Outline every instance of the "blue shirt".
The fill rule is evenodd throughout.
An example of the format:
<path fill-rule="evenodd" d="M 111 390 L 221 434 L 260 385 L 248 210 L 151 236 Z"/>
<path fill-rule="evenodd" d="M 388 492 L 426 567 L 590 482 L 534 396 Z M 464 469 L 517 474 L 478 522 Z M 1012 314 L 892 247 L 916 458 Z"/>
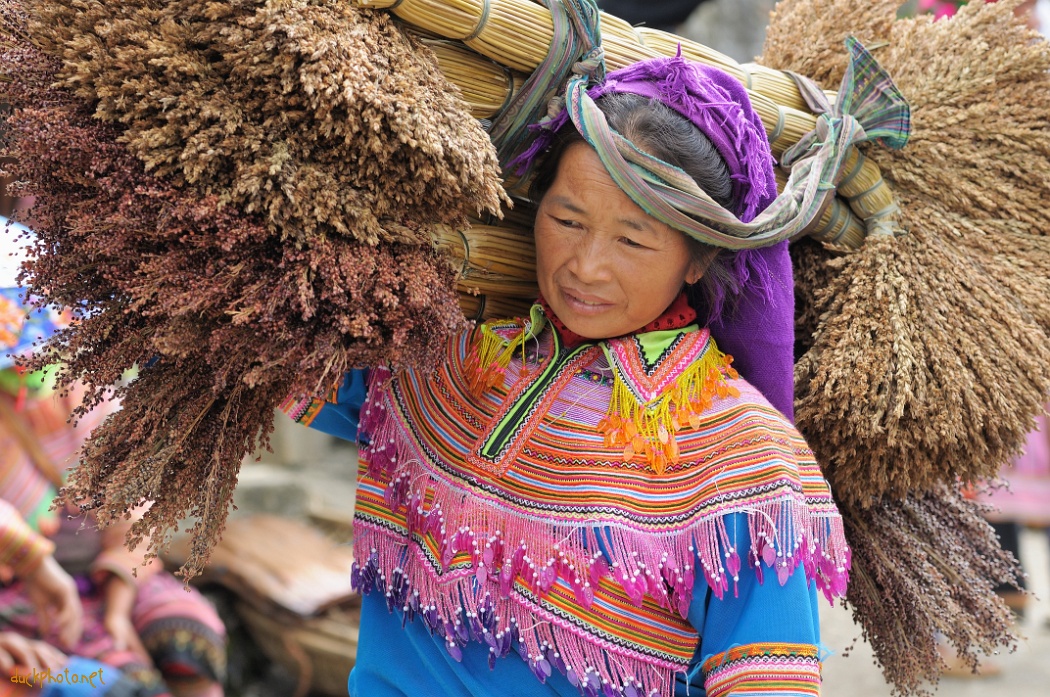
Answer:
<path fill-rule="evenodd" d="M 389 612 L 384 595 L 374 590 L 363 597 L 360 633 L 355 666 L 348 680 L 350 697 L 574 697 L 582 692 L 556 669 L 543 684 L 515 651 L 497 661 L 490 669 L 488 644 L 471 640 L 463 649 L 459 662 L 446 649 L 444 636 L 433 636 L 421 618 L 406 622 L 400 608 Z M 704 676 L 699 668 L 707 659 L 738 646 L 757 644 L 795 644 L 820 645 L 816 588 L 799 569 L 781 586 L 774 573 L 767 573 L 762 584 L 750 566 L 744 564 L 737 583 L 719 599 L 710 590 L 702 575 L 697 576 L 687 619 L 701 637 L 688 675 L 677 674 L 675 696 L 704 697 Z M 326 403 L 310 426 L 348 440 L 356 440 L 360 409 L 365 399 L 366 371 L 351 371 L 338 391 L 336 403 Z M 730 514 L 725 524 L 735 548 L 745 550 L 751 547 L 746 514 Z M 778 691 L 784 697 L 796 694 L 809 696 L 810 692 Z"/>

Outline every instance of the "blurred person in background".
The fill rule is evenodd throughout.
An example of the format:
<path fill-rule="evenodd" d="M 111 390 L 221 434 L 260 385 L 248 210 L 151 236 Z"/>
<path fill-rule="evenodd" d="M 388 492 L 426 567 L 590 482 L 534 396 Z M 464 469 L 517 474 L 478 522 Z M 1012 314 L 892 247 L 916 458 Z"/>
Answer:
<path fill-rule="evenodd" d="M 17 284 L 18 268 L 32 240 L 29 231 L 0 217 L 0 236 L 3 252 L 0 256 L 0 503 L 7 503 L 35 534 L 51 540 L 54 558 L 72 578 L 83 620 L 81 629 L 73 638 L 66 623 L 41 621 L 33 584 L 13 573 L 0 574 L 0 630 L 47 643 L 119 669 L 142 685 L 138 697 L 221 697 L 225 669 L 225 629 L 214 609 L 196 590 L 187 591 L 182 583 L 156 563 L 143 565 L 144 547 L 128 551 L 124 538 L 134 518 L 98 530 L 93 518 L 50 508 L 58 490 L 90 431 L 118 406 L 106 402 L 71 424 L 71 415 L 81 399 L 83 388 L 64 394 L 55 391 L 53 371 L 25 372 L 15 359 L 30 352 L 35 344 L 69 323 L 69 313 L 52 308 L 37 308 Z"/>
<path fill-rule="evenodd" d="M 663 0 L 659 2 L 646 2 L 642 0 L 597 0 L 600 9 L 628 22 L 633 25 L 642 25 L 652 28 L 677 33 L 678 29 L 698 6 L 708 0 Z"/>

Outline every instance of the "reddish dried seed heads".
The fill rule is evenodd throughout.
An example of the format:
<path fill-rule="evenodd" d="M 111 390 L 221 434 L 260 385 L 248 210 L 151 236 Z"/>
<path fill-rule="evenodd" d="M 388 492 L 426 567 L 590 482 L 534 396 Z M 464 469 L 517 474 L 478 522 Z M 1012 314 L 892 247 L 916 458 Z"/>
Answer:
<path fill-rule="evenodd" d="M 31 218 L 38 242 L 21 279 L 30 290 L 53 302 L 76 308 L 80 322 L 53 338 L 32 363 L 35 368 L 62 359 L 62 381 L 83 380 L 91 387 L 83 409 L 99 402 L 127 368 L 160 359 L 118 392 L 123 408 L 94 433 L 63 495 L 107 522 L 147 499 L 154 504 L 132 531 L 156 551 L 187 516 L 196 520 L 187 573 L 199 570 L 223 527 L 242 456 L 267 442 L 275 406 L 290 393 L 325 393 L 351 366 L 425 364 L 448 335 L 462 325 L 451 266 L 429 244 L 433 223 L 463 224 L 463 201 L 475 208 L 497 208 L 501 195 L 494 154 L 485 134 L 445 86 L 429 58 L 380 12 L 360 15 L 343 2 L 243 3 L 176 2 L 151 10 L 152 3 L 41 3 L 0 0 L 0 49 L 3 65 L 2 99 L 16 108 L 0 130 L 20 160 L 20 174 L 39 198 Z M 423 96 L 441 108 L 421 111 L 407 95 Z M 34 13 L 33 40 L 27 39 L 25 8 Z M 146 47 L 143 27 L 160 34 Z"/>

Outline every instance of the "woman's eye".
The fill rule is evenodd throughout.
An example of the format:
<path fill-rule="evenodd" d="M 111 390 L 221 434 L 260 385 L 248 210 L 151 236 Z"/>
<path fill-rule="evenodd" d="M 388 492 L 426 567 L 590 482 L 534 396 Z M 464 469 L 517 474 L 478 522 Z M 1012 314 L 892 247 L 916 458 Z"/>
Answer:
<path fill-rule="evenodd" d="M 624 244 L 630 247 L 635 248 L 642 248 L 645 246 L 639 243 L 630 238 L 625 237 L 621 238 L 621 239 Z"/>
<path fill-rule="evenodd" d="M 561 219 L 555 218 L 556 224 L 562 227 L 573 228 L 578 226 L 576 221 L 568 219 Z"/>

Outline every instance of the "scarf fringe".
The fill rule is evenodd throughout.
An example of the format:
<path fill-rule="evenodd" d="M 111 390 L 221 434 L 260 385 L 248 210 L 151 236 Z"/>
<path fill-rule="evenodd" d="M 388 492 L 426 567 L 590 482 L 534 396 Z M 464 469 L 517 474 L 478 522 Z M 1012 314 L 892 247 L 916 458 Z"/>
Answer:
<path fill-rule="evenodd" d="M 656 532 L 581 518 L 556 521 L 513 512 L 490 495 L 466 488 L 443 473 L 426 467 L 427 457 L 416 449 L 391 408 L 389 389 L 371 390 L 360 421 L 369 444 L 363 455 L 371 479 L 384 484 L 385 505 L 405 522 L 406 531 L 392 531 L 389 520 L 374 521 L 359 513 L 355 525 L 355 564 L 352 580 L 356 590 L 384 592 L 390 609 L 401 608 L 407 622 L 419 614 L 433 633 L 443 635 L 450 654 L 458 659 L 467 640 L 484 641 L 490 648 L 490 666 L 516 646 L 541 682 L 556 668 L 587 695 L 672 695 L 675 672 L 685 671 L 690 656 L 641 654 L 609 642 L 550 612 L 538 619 L 536 599 L 542 600 L 556 584 L 570 590 L 581 607 L 591 609 L 599 583 L 607 578 L 619 585 L 633 604 L 641 607 L 646 596 L 668 611 L 686 617 L 694 593 L 695 563 L 718 599 L 732 588 L 744 563 L 753 567 L 760 580 L 771 570 L 782 585 L 801 566 L 807 578 L 815 581 L 829 599 L 845 594 L 850 554 L 832 501 L 823 508 L 814 507 L 789 485 L 723 506 L 679 529 Z M 752 544 L 749 551 L 733 548 L 726 520 L 731 513 L 746 513 Z M 695 371 L 694 384 L 711 389 L 719 383 L 709 371 L 722 372 L 711 363 Z M 688 405 L 692 392 L 684 391 L 673 404 Z M 384 385 L 390 374 L 378 370 L 374 385 Z"/>
<path fill-rule="evenodd" d="M 501 320 L 497 322 L 488 322 L 478 327 L 472 339 L 472 347 L 465 366 L 469 386 L 474 396 L 479 396 L 488 390 L 503 384 L 506 370 L 515 352 L 520 349 L 524 352 L 525 340 L 528 334 L 529 323 L 518 320 Z M 509 329 L 511 333 L 509 337 L 504 335 Z M 523 352 L 521 363 L 525 364 Z M 498 334 L 497 328 L 503 332 Z"/>
<path fill-rule="evenodd" d="M 606 417 L 599 422 L 598 428 L 603 433 L 606 447 L 622 448 L 624 461 L 629 463 L 641 457 L 656 474 L 663 474 L 667 466 L 678 464 L 681 456 L 675 434 L 687 425 L 696 428 L 700 422 L 701 414 L 712 406 L 714 398 L 739 397 L 739 390 L 726 382 L 727 377 L 734 379 L 739 376 L 731 366 L 732 357 L 721 352 L 712 342 L 709 349 L 677 378 L 673 384 L 656 396 L 640 395 L 623 379 L 622 369 L 612 360 L 614 380 L 610 402 Z"/>

